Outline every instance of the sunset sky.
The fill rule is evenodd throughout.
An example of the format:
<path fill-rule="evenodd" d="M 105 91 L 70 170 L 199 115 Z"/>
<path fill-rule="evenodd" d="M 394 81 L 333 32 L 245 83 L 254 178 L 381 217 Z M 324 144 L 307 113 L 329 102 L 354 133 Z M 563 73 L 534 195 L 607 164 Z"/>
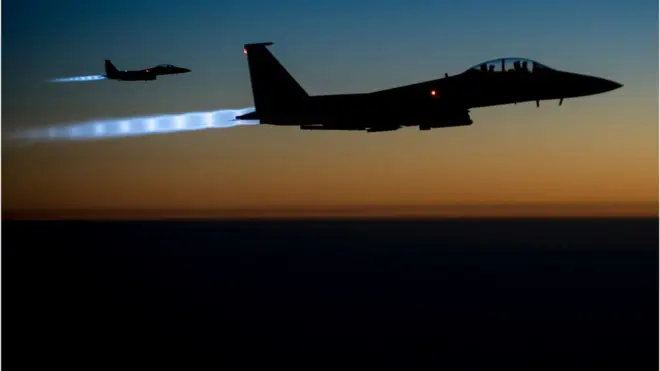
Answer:
<path fill-rule="evenodd" d="M 195 210 L 308 208 L 320 210 L 345 206 L 418 206 L 484 204 L 567 204 L 658 203 L 658 1 L 649 0 L 476 1 L 274 1 L 141 1 L 50 1 L 22 0 L 3 2 L 2 202 L 4 210 L 69 209 Z M 382 133 L 303 131 L 293 128 L 255 126 L 98 141 L 41 143 L 21 147 L 4 138 L 8 132 L 97 119 L 248 107 L 253 105 L 243 43 L 273 41 L 272 52 L 310 94 L 368 92 L 459 73 L 482 61 L 509 56 L 530 58 L 553 68 L 607 78 L 624 84 L 623 88 L 601 95 L 565 100 L 561 107 L 554 101 L 471 110 L 473 126 L 422 131 L 412 128 Z M 190 74 L 163 77 L 151 83 L 102 81 L 72 84 L 48 84 L 43 81 L 56 77 L 103 74 L 103 60 L 109 58 L 121 69 L 141 69 L 165 62 L 192 69 Z"/>

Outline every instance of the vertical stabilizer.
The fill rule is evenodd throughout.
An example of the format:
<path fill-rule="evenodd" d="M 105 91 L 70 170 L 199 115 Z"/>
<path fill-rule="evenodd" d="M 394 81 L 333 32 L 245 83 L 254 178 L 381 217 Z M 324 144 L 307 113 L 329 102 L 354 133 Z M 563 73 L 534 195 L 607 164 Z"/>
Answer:
<path fill-rule="evenodd" d="M 254 104 L 257 112 L 263 114 L 281 110 L 285 107 L 290 107 L 300 103 L 307 99 L 308 95 L 305 91 L 291 75 L 272 54 L 266 47 L 273 44 L 272 42 L 264 42 L 266 43 L 245 44 L 243 53 L 247 54 Z"/>
<path fill-rule="evenodd" d="M 118 71 L 116 67 L 112 64 L 111 60 L 107 59 L 105 61 L 105 70 L 106 76 L 110 77 L 111 76 L 116 75 Z"/>

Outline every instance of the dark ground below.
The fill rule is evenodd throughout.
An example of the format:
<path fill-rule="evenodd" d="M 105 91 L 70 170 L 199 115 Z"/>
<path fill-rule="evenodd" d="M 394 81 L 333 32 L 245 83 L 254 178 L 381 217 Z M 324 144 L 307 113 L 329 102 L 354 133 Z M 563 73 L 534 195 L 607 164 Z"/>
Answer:
<path fill-rule="evenodd" d="M 319 221 L 239 222 L 3 222 L 4 360 L 10 369 L 63 368 L 93 370 L 101 368 L 152 369 L 173 366 L 178 369 L 209 369 L 231 364 L 227 369 L 301 364 L 310 370 L 329 365 L 397 368 L 498 369 L 520 366 L 526 369 L 579 367 L 585 369 L 658 370 L 658 219 L 626 220 Z"/>

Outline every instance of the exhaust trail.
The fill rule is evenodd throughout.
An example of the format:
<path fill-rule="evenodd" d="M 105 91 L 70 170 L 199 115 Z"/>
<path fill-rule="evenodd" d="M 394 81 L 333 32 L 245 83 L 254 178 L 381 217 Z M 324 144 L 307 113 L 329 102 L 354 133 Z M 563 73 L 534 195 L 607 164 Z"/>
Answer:
<path fill-rule="evenodd" d="M 34 142 L 45 141 L 77 141 L 92 140 L 174 133 L 179 132 L 227 128 L 259 124 L 258 120 L 246 120 L 232 121 L 235 117 L 253 111 L 254 107 L 239 109 L 230 109 L 202 112 L 195 112 L 176 114 L 102 120 L 96 120 L 48 127 L 23 131 L 9 137 L 15 140 Z"/>
<path fill-rule="evenodd" d="M 93 81 L 106 80 L 106 77 L 103 75 L 90 75 L 86 76 L 79 76 L 71 77 L 57 78 L 49 80 L 47 82 L 56 83 L 79 82 L 86 82 Z"/>

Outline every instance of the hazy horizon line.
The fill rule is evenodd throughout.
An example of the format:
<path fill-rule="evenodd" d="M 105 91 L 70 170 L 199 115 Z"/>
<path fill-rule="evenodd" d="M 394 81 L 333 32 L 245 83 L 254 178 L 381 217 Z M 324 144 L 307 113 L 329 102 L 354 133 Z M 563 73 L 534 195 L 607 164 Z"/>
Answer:
<path fill-rule="evenodd" d="M 588 203 L 535 203 L 513 204 L 502 203 L 494 204 L 449 204 L 427 205 L 348 205 L 326 206 L 292 206 L 192 209 L 164 208 L 160 209 L 138 208 L 118 208 L 114 209 L 104 208 L 82 208 L 3 210 L 2 220 L 21 219 L 144 219 L 152 218 L 163 219 L 183 219 L 187 218 L 210 219 L 316 218 L 331 217 L 360 218 L 370 217 L 381 218 L 400 218 L 423 217 L 449 218 L 500 217 L 658 217 L 658 202 L 616 203 Z"/>

